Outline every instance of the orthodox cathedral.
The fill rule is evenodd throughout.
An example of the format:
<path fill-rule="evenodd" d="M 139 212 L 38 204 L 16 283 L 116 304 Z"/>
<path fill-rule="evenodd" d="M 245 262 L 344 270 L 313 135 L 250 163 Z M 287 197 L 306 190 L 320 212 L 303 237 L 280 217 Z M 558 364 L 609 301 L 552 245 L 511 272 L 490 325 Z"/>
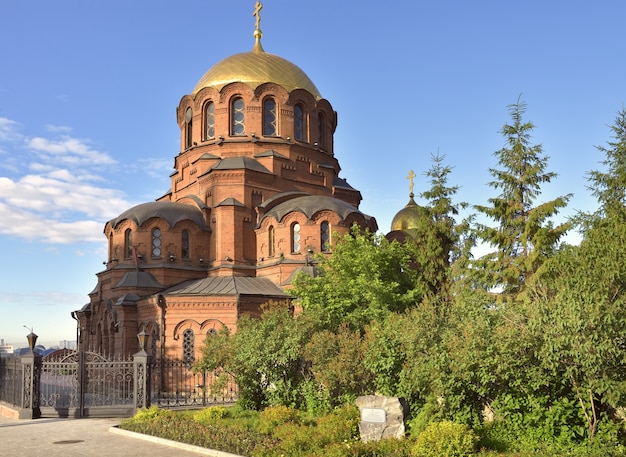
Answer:
<path fill-rule="evenodd" d="M 346 234 L 354 224 L 374 232 L 378 230 L 376 220 L 358 210 L 363 196 L 340 175 L 341 168 L 334 152 L 333 137 L 337 124 L 337 114 L 305 73 L 293 63 L 263 50 L 259 25 L 261 4 L 257 2 L 253 50 L 229 56 L 206 71 L 189 94 L 183 96 L 175 112 L 180 132 L 180 150 L 175 158 L 170 190 L 155 201 L 133 206 L 105 224 L 104 233 L 108 241 L 106 268 L 97 274 L 97 285 L 89 295 L 89 303 L 74 313 L 78 321 L 80 348 L 124 356 L 139 351 L 137 334 L 147 334 L 146 350 L 156 356 L 193 360 L 206 336 L 225 326 L 234 331 L 241 314 L 260 315 L 260 305 L 272 301 L 291 302 L 287 290 L 298 271 L 313 274 L 314 254 L 330 255 L 336 237 Z"/>

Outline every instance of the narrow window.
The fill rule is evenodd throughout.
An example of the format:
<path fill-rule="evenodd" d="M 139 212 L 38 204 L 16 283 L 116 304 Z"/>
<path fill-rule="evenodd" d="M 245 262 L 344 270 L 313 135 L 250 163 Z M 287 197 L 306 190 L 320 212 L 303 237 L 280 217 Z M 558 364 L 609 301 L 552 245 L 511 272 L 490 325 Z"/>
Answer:
<path fill-rule="evenodd" d="M 185 116 L 186 128 L 186 139 L 185 144 L 186 148 L 190 148 L 192 145 L 192 110 L 191 108 L 187 108 Z"/>
<path fill-rule="evenodd" d="M 330 250 L 330 225 L 327 221 L 323 221 L 320 226 L 320 240 L 321 244 L 320 248 L 322 252 L 326 252 Z"/>
<path fill-rule="evenodd" d="M 294 108 L 294 138 L 299 141 L 305 141 L 305 134 L 304 115 L 304 111 L 301 104 L 296 104 Z"/>
<path fill-rule="evenodd" d="M 323 149 L 325 146 L 325 117 L 323 113 L 319 113 L 318 120 L 318 146 Z"/>
<path fill-rule="evenodd" d="M 300 228 L 301 228 L 299 223 L 296 222 L 292 224 L 291 229 L 292 252 L 295 253 L 299 253 L 301 249 L 301 243 Z"/>
<path fill-rule="evenodd" d="M 195 337 L 193 329 L 186 329 L 183 333 L 183 362 L 187 369 L 191 368 L 195 360 Z"/>
<path fill-rule="evenodd" d="M 125 233 L 124 242 L 124 258 L 129 260 L 132 256 L 132 230 L 129 228 L 130 229 L 126 229 Z"/>
<path fill-rule="evenodd" d="M 209 102 L 206 106 L 205 117 L 205 139 L 211 139 L 215 138 L 215 108 L 213 102 Z"/>
<path fill-rule="evenodd" d="M 244 111 L 245 107 L 244 102 L 242 98 L 237 98 L 232 101 L 231 118 L 231 129 L 232 135 L 245 135 L 245 120 Z"/>
<path fill-rule="evenodd" d="M 161 257 L 161 245 L 162 247 L 161 238 L 161 232 L 159 228 L 154 228 L 152 231 L 152 257 Z"/>
<path fill-rule="evenodd" d="M 181 255 L 183 259 L 189 259 L 190 257 L 190 234 L 188 230 L 183 230 L 182 232 L 181 247 Z"/>
<path fill-rule="evenodd" d="M 266 98 L 263 103 L 263 136 L 277 136 L 277 126 L 276 105 L 276 101 L 272 98 Z"/>
<path fill-rule="evenodd" d="M 275 235 L 274 226 L 270 226 L 268 230 L 268 237 L 269 253 L 269 257 L 274 257 L 275 253 Z"/>

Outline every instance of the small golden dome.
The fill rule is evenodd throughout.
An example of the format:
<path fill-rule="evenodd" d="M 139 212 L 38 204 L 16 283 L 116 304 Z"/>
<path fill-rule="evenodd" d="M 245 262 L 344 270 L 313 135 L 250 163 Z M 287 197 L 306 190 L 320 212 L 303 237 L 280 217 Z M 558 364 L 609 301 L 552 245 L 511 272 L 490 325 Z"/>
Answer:
<path fill-rule="evenodd" d="M 257 45 L 252 51 L 236 54 L 226 58 L 209 69 L 200 80 L 193 90 L 193 95 L 206 87 L 213 87 L 220 90 L 229 83 L 242 82 L 247 84 L 254 89 L 263 83 L 272 82 L 281 86 L 289 92 L 299 88 L 307 90 L 317 99 L 321 99 L 320 93 L 308 76 L 297 66 L 283 58 L 263 51 L 261 47 Z"/>
<path fill-rule="evenodd" d="M 391 231 L 401 231 L 411 235 L 419 226 L 419 221 L 425 217 L 428 217 L 426 210 L 415 202 L 412 193 L 408 204 L 394 216 L 391 226 Z"/>

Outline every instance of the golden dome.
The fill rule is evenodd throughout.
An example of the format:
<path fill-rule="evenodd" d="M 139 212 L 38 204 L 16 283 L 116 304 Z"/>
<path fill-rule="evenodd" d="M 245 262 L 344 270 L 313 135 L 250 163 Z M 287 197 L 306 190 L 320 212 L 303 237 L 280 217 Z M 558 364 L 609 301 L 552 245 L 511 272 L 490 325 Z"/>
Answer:
<path fill-rule="evenodd" d="M 320 93 L 308 76 L 297 66 L 283 58 L 264 52 L 258 40 L 253 51 L 236 54 L 226 58 L 215 65 L 207 71 L 194 88 L 193 95 L 206 87 L 213 87 L 220 90 L 229 83 L 242 82 L 247 84 L 254 89 L 263 83 L 272 82 L 281 86 L 289 92 L 299 88 L 307 90 L 317 99 L 321 99 Z"/>
<path fill-rule="evenodd" d="M 391 231 L 402 231 L 408 234 L 412 234 L 412 232 L 419 228 L 419 221 L 425 217 L 428 217 L 425 208 L 417 205 L 413 198 L 412 193 L 408 204 L 394 216 L 391 226 Z"/>

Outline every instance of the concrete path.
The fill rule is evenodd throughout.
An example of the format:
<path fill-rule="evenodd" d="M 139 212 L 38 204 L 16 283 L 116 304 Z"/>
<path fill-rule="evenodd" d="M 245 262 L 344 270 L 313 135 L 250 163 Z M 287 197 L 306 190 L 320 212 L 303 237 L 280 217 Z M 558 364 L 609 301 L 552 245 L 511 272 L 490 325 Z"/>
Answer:
<path fill-rule="evenodd" d="M 170 442 L 166 446 L 163 440 L 127 432 L 114 428 L 121 419 L 67 419 L 47 418 L 32 420 L 17 420 L 0 416 L 0 457 L 65 457 L 86 456 L 109 457 L 141 456 L 162 457 L 208 455 L 218 457 L 234 456 L 231 454 Z"/>

